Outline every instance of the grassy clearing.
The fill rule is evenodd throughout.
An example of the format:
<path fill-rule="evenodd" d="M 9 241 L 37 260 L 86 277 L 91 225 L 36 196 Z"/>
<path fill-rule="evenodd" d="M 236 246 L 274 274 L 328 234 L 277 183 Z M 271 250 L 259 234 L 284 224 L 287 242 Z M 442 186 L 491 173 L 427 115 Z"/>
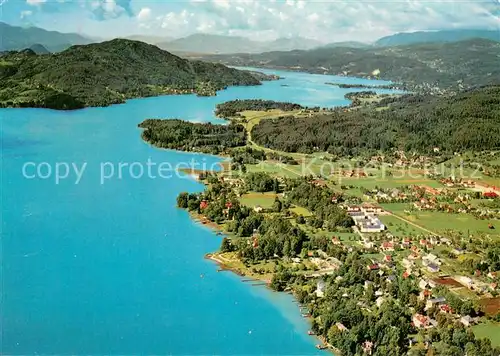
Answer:
<path fill-rule="evenodd" d="M 346 232 L 347 233 L 335 233 L 332 235 L 339 237 L 343 244 L 348 245 L 354 245 L 358 243 L 361 239 L 361 238 L 358 234 Z"/>
<path fill-rule="evenodd" d="M 279 165 L 273 162 L 269 162 L 265 161 L 267 162 L 262 162 L 256 165 L 246 165 L 247 172 L 265 172 L 269 174 L 282 177 L 295 178 L 299 177 L 301 175 L 301 171 L 300 166 L 294 165 Z"/>
<path fill-rule="evenodd" d="M 291 211 L 297 214 L 297 215 L 301 215 L 305 217 L 309 217 L 313 215 L 308 209 L 298 206 L 294 206 L 290 208 L 290 212 Z"/>
<path fill-rule="evenodd" d="M 479 324 L 472 327 L 474 334 L 479 338 L 486 338 L 491 340 L 493 346 L 500 347 L 500 323 L 486 322 L 488 323 Z"/>
<path fill-rule="evenodd" d="M 390 203 L 386 204 L 381 204 L 384 209 L 402 217 L 407 220 L 437 233 L 442 233 L 448 230 L 452 230 L 459 231 L 465 234 L 473 234 L 484 233 L 493 236 L 500 236 L 500 224 L 494 220 L 480 220 L 469 214 L 451 214 L 443 212 L 431 211 L 421 211 L 408 213 L 404 212 L 410 208 L 410 204 L 402 203 Z M 498 228 L 492 230 L 487 226 L 491 223 Z"/>
<path fill-rule="evenodd" d="M 393 213 L 404 217 L 405 213 L 403 212 L 408 209 L 410 205 L 406 203 L 384 203 L 380 204 L 384 209 Z"/>
<path fill-rule="evenodd" d="M 481 220 L 477 219 L 471 215 L 467 214 L 450 214 L 442 212 L 437 212 L 433 211 L 431 212 L 419 212 L 408 214 L 404 217 L 408 220 L 431 230 L 438 232 L 444 232 L 451 229 L 452 230 L 459 231 L 465 234 L 472 234 L 483 233 L 498 236 L 499 234 L 499 229 L 492 230 L 487 227 L 489 223 L 495 223 L 495 221 Z"/>
<path fill-rule="evenodd" d="M 426 232 L 416 227 L 401 220 L 394 216 L 386 215 L 382 215 L 378 217 L 386 226 L 389 232 L 395 236 L 402 237 L 412 235 L 418 235 L 427 234 Z"/>
<path fill-rule="evenodd" d="M 342 185 L 354 185 L 352 186 L 368 189 L 374 189 L 375 187 L 384 188 L 390 189 L 404 186 L 415 185 L 427 186 L 433 188 L 443 188 L 442 184 L 436 181 L 423 177 L 416 178 L 412 178 L 407 176 L 397 177 L 381 177 L 373 176 L 375 177 L 357 178 L 348 178 L 342 177 L 338 178 Z"/>
<path fill-rule="evenodd" d="M 243 195 L 240 200 L 243 205 L 247 206 L 252 208 L 259 205 L 263 208 L 267 209 L 271 208 L 278 194 L 269 192 L 265 193 L 251 192 Z"/>

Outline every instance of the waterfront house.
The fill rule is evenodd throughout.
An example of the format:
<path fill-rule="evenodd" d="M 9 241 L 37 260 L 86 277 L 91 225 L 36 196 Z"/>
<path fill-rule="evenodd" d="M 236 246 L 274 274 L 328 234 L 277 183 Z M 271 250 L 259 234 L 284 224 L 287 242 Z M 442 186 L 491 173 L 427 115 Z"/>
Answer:
<path fill-rule="evenodd" d="M 338 322 L 335 324 L 338 329 L 338 330 L 343 331 L 348 331 L 348 328 L 343 325 L 342 323 Z"/>
<path fill-rule="evenodd" d="M 320 279 L 317 283 L 316 294 L 316 296 L 320 298 L 324 297 L 325 289 L 326 289 L 326 285 L 324 281 Z"/>

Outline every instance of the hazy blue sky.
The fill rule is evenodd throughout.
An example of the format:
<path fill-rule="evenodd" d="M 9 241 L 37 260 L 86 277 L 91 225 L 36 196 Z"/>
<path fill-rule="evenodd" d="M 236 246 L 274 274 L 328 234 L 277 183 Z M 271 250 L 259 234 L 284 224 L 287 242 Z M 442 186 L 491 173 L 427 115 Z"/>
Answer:
<path fill-rule="evenodd" d="M 436 1 L 409 0 L 361 1 L 345 0 L 341 1 L 269 0 L 158 0 L 154 1 L 138 0 L 0 0 L 0 20 L 11 24 L 30 25 L 67 32 L 76 32 L 95 36 L 108 37 L 138 34 L 179 37 L 198 32 L 231 35 L 241 35 L 260 40 L 273 39 L 279 37 L 302 36 L 328 42 L 351 40 L 370 41 L 395 32 L 452 28 L 469 28 L 500 29 L 500 0 Z"/>

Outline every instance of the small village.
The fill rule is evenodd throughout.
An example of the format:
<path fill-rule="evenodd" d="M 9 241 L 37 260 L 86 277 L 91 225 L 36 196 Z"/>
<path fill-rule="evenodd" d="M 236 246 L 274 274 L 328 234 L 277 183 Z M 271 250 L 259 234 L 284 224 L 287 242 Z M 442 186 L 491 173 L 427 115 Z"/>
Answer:
<path fill-rule="evenodd" d="M 196 177 L 207 185 L 207 190 L 198 196 L 181 196 L 179 205 L 194 213 L 201 223 L 216 229 L 223 239 L 220 251 L 206 256 L 219 264 L 219 271 L 231 270 L 249 280 L 257 280 L 275 290 L 292 293 L 300 307 L 302 316 L 311 322 L 310 335 L 316 335 L 321 342 L 316 347 L 340 353 L 336 346 L 370 331 L 382 319 L 381 329 L 392 328 L 396 322 L 404 332 L 400 335 L 398 347 L 414 351 L 422 356 L 436 348 L 435 334 L 443 335 L 449 330 L 474 336 L 479 340 L 489 342 L 482 350 L 488 355 L 488 347 L 500 347 L 500 245 L 500 180 L 495 171 L 498 154 L 450 155 L 444 163 L 441 148 L 435 147 L 429 156 L 394 151 L 390 154 L 345 158 L 319 152 L 312 154 L 288 153 L 270 150 L 256 145 L 249 134 L 249 147 L 231 152 L 230 157 L 239 163 L 223 162 L 221 171 L 214 174 L 201 172 Z M 253 125 L 265 116 L 261 111 L 242 112 L 235 120 L 241 120 L 250 133 Z M 368 356 L 378 347 L 380 340 L 362 338 L 358 345 Z M 486 168 L 477 176 L 471 160 L 476 156 Z M 363 332 L 358 329 L 361 320 L 368 321 Z M 269 113 L 271 118 L 281 114 L 275 110 Z M 349 320 L 357 314 L 358 324 Z M 455 169 L 455 162 L 460 162 L 460 170 Z"/>
<path fill-rule="evenodd" d="M 474 330 L 485 325 L 500 329 L 489 320 L 500 313 L 499 271 L 486 269 L 481 264 L 487 257 L 478 245 L 472 251 L 471 237 L 465 234 L 439 234 L 421 227 L 408 233 L 393 230 L 393 220 L 411 226 L 405 215 L 414 213 L 431 212 L 446 214 L 450 217 L 468 215 L 486 225 L 485 231 L 495 232 L 495 222 L 500 216 L 499 208 L 482 207 L 481 203 L 498 201 L 500 188 L 471 180 L 458 180 L 451 178 L 436 178 L 437 188 L 417 184 L 382 188 L 362 189 L 359 196 L 349 196 L 349 191 L 355 183 L 346 185 L 347 189 L 336 190 L 329 200 L 344 211 L 353 220 L 353 225 L 349 230 L 341 229 L 339 233 L 331 232 L 325 233 L 323 228 L 312 230 L 303 224 L 312 218 L 312 212 L 297 205 L 276 209 L 276 202 L 285 202 L 291 193 L 286 190 L 281 193 L 250 193 L 244 177 L 226 177 L 219 175 L 219 182 L 228 186 L 242 204 L 246 204 L 256 215 L 273 216 L 279 211 L 295 225 L 304 227 L 307 232 L 329 237 L 323 248 L 310 248 L 294 257 L 275 260 L 272 265 L 287 265 L 310 281 L 315 281 L 314 298 L 325 298 L 328 286 L 324 279 L 337 275 L 334 280 L 340 284 L 343 278 L 337 274 L 343 266 L 342 260 L 331 254 L 332 249 L 340 249 L 347 253 L 359 253 L 366 262 L 366 272 L 376 275 L 376 281 L 366 279 L 363 284 L 366 293 L 375 297 L 357 303 L 360 308 L 368 313 L 373 313 L 373 308 L 379 309 L 391 298 L 390 285 L 402 280 L 411 280 L 418 288 L 418 299 L 408 311 L 411 315 L 411 322 L 415 330 L 429 330 L 438 326 L 438 319 L 458 323 L 467 329 Z M 227 268 L 238 270 L 240 274 L 270 282 L 274 274 L 259 262 L 249 269 L 243 265 Z M 308 184 L 318 189 L 328 189 L 330 183 L 319 177 L 311 177 Z M 254 232 L 249 240 L 250 247 L 258 249 L 261 239 L 259 233 Z M 369 175 L 356 171 L 345 173 L 348 178 L 366 179 Z M 217 261 L 228 266 L 236 262 L 222 253 Z M 403 216 L 390 210 L 391 204 L 404 205 Z M 225 202 L 223 213 L 228 218 L 234 203 Z M 211 205 L 209 200 L 202 200 L 199 207 L 202 212 Z M 287 178 L 275 177 L 280 187 L 287 186 Z M 422 344 L 422 339 L 414 338 L 409 340 L 410 345 Z M 341 322 L 336 324 L 340 332 L 348 330 Z M 347 289 L 342 298 L 352 298 Z M 369 342 L 365 345 L 369 350 Z"/>

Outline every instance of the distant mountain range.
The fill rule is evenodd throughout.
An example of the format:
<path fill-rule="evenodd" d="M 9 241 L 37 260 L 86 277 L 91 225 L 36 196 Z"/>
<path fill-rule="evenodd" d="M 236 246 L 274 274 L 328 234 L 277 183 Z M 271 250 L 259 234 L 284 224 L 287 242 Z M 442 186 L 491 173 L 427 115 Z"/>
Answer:
<path fill-rule="evenodd" d="M 232 53 L 258 53 L 275 50 L 286 51 L 297 49 L 311 49 L 323 45 L 323 43 L 313 40 L 300 37 L 286 38 L 281 38 L 274 41 L 254 41 L 244 37 L 215 35 L 207 34 L 194 34 L 189 36 L 171 41 L 156 43 L 161 48 L 172 52 L 181 53 L 198 53 L 202 54 L 211 53 L 225 54 Z"/>
<path fill-rule="evenodd" d="M 325 47 L 306 51 L 273 52 L 254 54 L 207 55 L 201 59 L 222 63 L 228 65 L 288 69 L 315 73 L 386 79 L 405 84 L 411 88 L 434 91 L 453 88 L 457 89 L 489 84 L 500 84 L 500 43 L 485 39 L 474 39 L 460 42 L 444 43 L 416 44 L 403 46 L 385 47 L 352 48 L 338 47 L 329 48 Z"/>
<path fill-rule="evenodd" d="M 327 48 L 343 47 L 352 48 L 365 48 L 370 47 L 373 45 L 372 44 L 354 41 L 345 41 L 343 42 L 336 42 L 330 43 L 322 46 L 320 47 Z"/>
<path fill-rule="evenodd" d="M 42 46 L 51 52 L 57 52 L 65 49 L 73 45 L 89 44 L 95 41 L 91 39 L 74 33 L 62 33 L 55 31 L 49 31 L 36 27 L 24 27 L 12 26 L 6 23 L 0 22 L 0 51 L 20 50 L 28 48 L 36 44 Z"/>
<path fill-rule="evenodd" d="M 376 46 L 392 46 L 407 45 L 421 43 L 443 43 L 454 42 L 477 38 L 489 39 L 490 40 L 500 42 L 500 30 L 482 30 L 458 29 L 456 30 L 426 31 L 422 31 L 407 33 L 399 33 L 379 39 L 375 43 Z"/>
<path fill-rule="evenodd" d="M 183 38 L 175 39 L 168 37 L 149 35 L 133 35 L 125 38 L 156 45 L 162 49 L 182 55 L 205 54 L 258 53 L 276 51 L 307 50 L 319 48 L 334 48 L 341 47 L 355 48 L 386 47 L 436 42 L 441 43 L 453 42 L 476 38 L 482 38 L 500 42 L 500 31 L 470 30 L 460 30 L 426 31 L 407 33 L 399 33 L 382 38 L 371 44 L 353 41 L 335 42 L 326 44 L 318 41 L 301 37 L 281 38 L 271 41 L 255 41 L 245 37 L 204 34 L 194 34 Z M 54 31 L 49 31 L 35 27 L 24 27 L 12 26 L 0 21 L 0 51 L 19 50 L 29 48 L 34 45 L 40 45 L 52 53 L 62 51 L 73 45 L 79 45 L 102 42 L 103 39 L 92 38 L 72 33 L 62 33 Z"/>
<path fill-rule="evenodd" d="M 111 104 L 120 103 L 129 98 L 171 94 L 197 93 L 199 95 L 215 95 L 216 91 L 232 85 L 259 85 L 261 79 L 268 79 L 262 74 L 258 76 L 248 71 L 242 71 L 219 64 L 186 60 L 156 47 L 142 42 L 122 39 L 116 39 L 111 41 L 88 45 L 74 46 L 62 52 L 49 55 L 38 55 L 32 50 L 28 49 L 18 52 L 3 53 L 0 68 L 0 107 L 40 107 L 58 109 L 74 109 L 90 106 L 106 106 Z"/>

